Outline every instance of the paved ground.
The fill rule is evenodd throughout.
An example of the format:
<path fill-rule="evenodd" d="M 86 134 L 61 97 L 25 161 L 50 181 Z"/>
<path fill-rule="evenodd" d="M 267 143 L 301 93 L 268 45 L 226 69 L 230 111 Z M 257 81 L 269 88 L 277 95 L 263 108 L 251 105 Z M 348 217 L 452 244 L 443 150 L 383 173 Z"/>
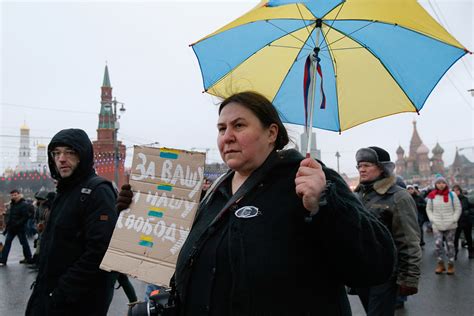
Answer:
<path fill-rule="evenodd" d="M 397 316 L 442 316 L 446 315 L 467 316 L 474 316 L 474 260 L 467 260 L 467 249 L 461 250 L 456 266 L 456 272 L 455 276 L 441 275 L 434 275 L 435 261 L 432 236 L 427 234 L 426 238 L 427 244 L 424 250 L 420 291 L 417 295 L 410 297 L 404 309 L 397 311 Z M 17 316 L 24 315 L 24 311 L 30 292 L 30 286 L 36 274 L 25 266 L 18 263 L 22 259 L 20 243 L 15 238 L 7 267 L 0 267 L 0 284 L 2 288 L 0 295 L 0 316 Z M 123 291 L 120 289 L 115 291 L 114 298 L 108 315 L 115 316 L 121 316 L 126 315 L 127 307 L 127 300 Z M 354 316 L 365 315 L 358 298 L 351 295 L 350 299 Z M 143 299 L 145 290 L 145 284 L 138 280 L 132 280 L 138 296 Z"/>

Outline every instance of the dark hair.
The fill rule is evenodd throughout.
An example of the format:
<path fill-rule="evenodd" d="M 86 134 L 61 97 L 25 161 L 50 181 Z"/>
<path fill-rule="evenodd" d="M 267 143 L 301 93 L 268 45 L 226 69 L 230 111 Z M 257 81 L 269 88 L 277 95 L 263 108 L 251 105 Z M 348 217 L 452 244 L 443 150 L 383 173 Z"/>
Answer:
<path fill-rule="evenodd" d="M 10 191 L 10 194 L 17 193 L 19 194 L 20 192 L 16 189 L 14 189 Z"/>
<path fill-rule="evenodd" d="M 275 149 L 278 150 L 283 149 L 288 144 L 289 140 L 287 131 L 282 122 L 274 105 L 264 96 L 256 92 L 250 91 L 243 92 L 237 93 L 226 98 L 220 105 L 218 115 L 227 104 L 234 102 L 239 104 L 251 111 L 259 120 L 264 128 L 268 128 L 272 124 L 276 124 L 278 127 L 278 134 L 275 143 Z"/>
<path fill-rule="evenodd" d="M 453 190 L 458 189 L 462 194 L 463 191 L 460 185 L 459 184 L 455 184 L 454 186 L 453 184 L 452 190 L 455 191 Z"/>

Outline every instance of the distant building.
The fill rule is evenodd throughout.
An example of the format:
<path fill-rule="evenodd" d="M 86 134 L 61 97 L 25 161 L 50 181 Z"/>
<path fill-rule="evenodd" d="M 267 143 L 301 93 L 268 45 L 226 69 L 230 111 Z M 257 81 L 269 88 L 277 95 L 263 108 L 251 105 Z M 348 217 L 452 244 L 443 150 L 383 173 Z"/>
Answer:
<path fill-rule="evenodd" d="M 0 198 L 8 198 L 8 193 L 13 189 L 17 189 L 27 197 L 32 197 L 34 193 L 40 190 L 54 190 L 55 185 L 50 176 L 48 165 L 46 146 L 43 144 L 38 144 L 36 150 L 36 158 L 33 162 L 30 143 L 30 128 L 24 123 L 20 128 L 20 146 L 18 154 L 18 164 L 13 168 L 9 167 L 5 169 L 3 175 L 0 176 Z"/>
<path fill-rule="evenodd" d="M 444 149 L 437 143 L 431 151 L 432 155 L 430 159 L 429 154 L 431 150 L 423 143 L 417 129 L 415 120 L 413 123 L 413 133 L 410 141 L 408 157 L 405 155 L 405 151 L 400 145 L 396 151 L 397 159 L 395 163 L 395 173 L 403 177 L 407 183 L 415 183 L 423 187 L 431 185 L 433 179 L 435 174 L 440 174 L 448 178 L 451 184 L 457 183 L 465 187 L 474 186 L 474 164 L 456 150 L 456 156 L 453 163 L 450 167 L 446 168 L 443 158 Z"/>
<path fill-rule="evenodd" d="M 456 147 L 456 152 L 453 164 L 449 167 L 448 172 L 448 178 L 452 183 L 456 183 L 462 185 L 460 186 L 466 189 L 469 188 L 474 188 L 474 163 L 468 160 L 464 155 L 460 154 L 458 149 Z"/>
<path fill-rule="evenodd" d="M 115 139 L 115 128 L 117 123 L 117 118 L 113 112 L 114 101 L 112 97 L 112 87 L 110 83 L 110 79 L 107 64 L 105 67 L 103 82 L 101 89 L 101 103 L 97 133 L 97 140 L 93 141 L 94 159 L 95 167 L 97 174 L 111 181 L 114 181 L 115 169 Z M 119 188 L 126 182 L 126 178 L 124 165 L 126 154 L 126 147 L 121 141 L 117 140 L 118 156 L 118 183 L 116 184 Z"/>
<path fill-rule="evenodd" d="M 17 171 L 23 171 L 30 170 L 31 166 L 31 159 L 30 136 L 30 130 L 26 124 L 23 124 L 20 128 L 20 144 L 18 161 L 19 161 L 17 169 L 19 170 Z"/>
<path fill-rule="evenodd" d="M 42 173 L 47 173 L 48 169 L 47 158 L 46 146 L 43 144 L 38 144 L 36 150 L 36 160 L 32 161 L 31 155 L 30 136 L 30 130 L 28 126 L 24 123 L 20 128 L 20 145 L 18 157 L 18 164 L 13 172 L 36 171 Z"/>

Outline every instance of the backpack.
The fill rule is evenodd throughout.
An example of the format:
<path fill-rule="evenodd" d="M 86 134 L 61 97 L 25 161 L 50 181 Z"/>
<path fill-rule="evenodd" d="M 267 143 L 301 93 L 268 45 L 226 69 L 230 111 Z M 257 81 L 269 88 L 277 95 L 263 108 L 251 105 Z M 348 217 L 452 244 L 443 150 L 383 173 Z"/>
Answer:
<path fill-rule="evenodd" d="M 85 221 L 89 198 L 96 187 L 97 188 L 101 184 L 105 183 L 111 187 L 114 193 L 115 199 L 117 198 L 118 192 L 117 188 L 113 183 L 106 179 L 99 176 L 94 176 L 87 181 L 82 187 L 80 193 L 81 193 L 80 198 L 80 219 L 82 222 L 83 231 L 85 228 Z M 84 232 L 80 233 L 84 235 Z"/>

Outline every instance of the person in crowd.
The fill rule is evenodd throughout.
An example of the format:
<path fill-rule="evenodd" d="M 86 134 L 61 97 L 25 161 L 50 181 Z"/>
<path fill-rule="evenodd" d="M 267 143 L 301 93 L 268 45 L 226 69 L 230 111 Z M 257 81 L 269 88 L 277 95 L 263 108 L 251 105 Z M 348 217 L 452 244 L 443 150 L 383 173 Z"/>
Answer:
<path fill-rule="evenodd" d="M 445 178 L 438 174 L 434 181 L 434 185 L 435 189 L 430 192 L 427 196 L 427 214 L 432 224 L 433 232 L 435 239 L 435 251 L 437 259 L 437 264 L 435 270 L 435 274 L 440 274 L 446 271 L 446 268 L 443 257 L 444 248 L 443 243 L 443 238 L 446 242 L 446 256 L 448 260 L 447 274 L 451 275 L 455 273 L 454 263 L 455 255 L 455 247 L 454 243 L 455 233 L 457 226 L 457 222 L 461 214 L 461 205 L 457 196 L 449 190 L 448 184 Z"/>
<path fill-rule="evenodd" d="M 351 311 L 344 285 L 367 286 L 383 283 L 391 276 L 395 261 L 395 248 L 389 232 L 375 217 L 369 214 L 337 173 L 311 158 L 304 158 L 295 149 L 283 150 L 289 141 L 287 132 L 271 102 L 258 93 L 248 91 L 231 95 L 220 104 L 219 110 L 217 143 L 222 158 L 230 170 L 216 182 L 198 209 L 193 226 L 178 256 L 175 274 L 171 283 L 179 315 L 350 315 Z M 131 202 L 133 194 L 129 186 L 122 188 L 117 205 L 119 209 L 127 208 Z"/>
<path fill-rule="evenodd" d="M 56 316 L 63 315 L 74 316 L 78 315 L 106 316 L 108 306 L 106 299 L 113 290 L 108 273 L 98 268 L 109 244 L 117 218 L 117 213 L 115 208 L 116 192 L 110 182 L 97 176 L 93 167 L 93 146 L 86 133 L 79 129 L 65 129 L 57 133 L 48 145 L 48 163 L 51 175 L 57 181 L 57 191 L 42 238 L 38 273 L 33 290 L 27 306 L 26 316 Z"/>
<path fill-rule="evenodd" d="M 417 191 L 413 185 L 407 185 L 407 190 L 410 194 L 414 200 L 416 205 L 417 210 L 418 222 L 420 229 L 420 246 L 424 246 L 425 245 L 424 238 L 424 232 L 423 228 L 424 224 L 428 221 L 428 218 L 426 212 L 426 201 L 419 195 L 419 191 Z"/>
<path fill-rule="evenodd" d="M 25 230 L 27 238 L 28 239 L 34 238 L 35 235 L 36 237 L 37 232 L 35 223 L 34 219 L 35 211 L 35 205 L 34 201 L 30 198 L 29 198 L 25 200 L 29 206 L 29 215 L 28 219 L 26 223 L 26 230 Z"/>
<path fill-rule="evenodd" d="M 466 243 L 468 250 L 468 258 L 473 260 L 474 256 L 474 250 L 472 240 L 472 225 L 470 215 L 471 210 L 473 207 L 466 196 L 462 193 L 463 191 L 459 184 L 453 185 L 453 191 L 457 196 L 460 201 L 461 205 L 461 214 L 458 221 L 458 226 L 456 229 L 454 241 L 455 251 L 455 260 L 457 259 L 459 244 L 459 238 L 462 231 L 465 237 Z"/>
<path fill-rule="evenodd" d="M 418 186 L 419 185 L 414 185 L 415 191 L 416 193 L 426 201 L 427 195 L 434 189 L 431 187 L 427 187 L 421 190 L 421 192 Z M 431 234 L 433 231 L 431 223 L 429 220 L 428 216 L 426 214 L 426 222 L 425 220 L 426 226 L 426 232 Z M 425 209 L 425 214 L 426 212 L 426 207 Z"/>
<path fill-rule="evenodd" d="M 48 192 L 44 190 L 35 193 L 36 204 L 35 205 L 34 222 L 36 227 L 37 237 L 34 242 L 35 252 L 33 256 L 32 262 L 34 265 L 30 267 L 35 269 L 39 267 L 38 265 L 40 249 L 41 237 L 45 227 L 46 218 L 48 217 L 51 205 L 50 201 L 48 199 Z"/>
<path fill-rule="evenodd" d="M 409 296 L 417 293 L 422 255 L 420 244 L 420 235 L 415 202 L 408 192 L 397 184 L 397 179 L 393 172 L 395 165 L 391 162 L 389 152 L 379 147 L 373 146 L 359 149 L 356 154 L 357 168 L 361 181 L 354 191 L 368 210 L 384 223 L 391 233 L 397 249 L 398 264 L 391 278 L 387 281 L 373 286 L 355 289 L 368 316 L 394 315 L 397 302 L 397 296 Z"/>
<path fill-rule="evenodd" d="M 208 190 L 212 183 L 207 177 L 204 177 L 203 184 L 199 201 L 201 201 L 205 196 Z"/>
<path fill-rule="evenodd" d="M 3 234 L 6 234 L 5 244 L 1 253 L 0 260 L 0 266 L 6 266 L 13 239 L 17 236 L 22 246 L 24 259 L 21 260 L 20 263 L 32 263 L 32 256 L 29 244 L 26 235 L 26 224 L 32 212 L 32 205 L 27 203 L 23 197 L 17 189 L 13 189 L 10 193 L 11 200 L 6 221 L 6 226 Z"/>

